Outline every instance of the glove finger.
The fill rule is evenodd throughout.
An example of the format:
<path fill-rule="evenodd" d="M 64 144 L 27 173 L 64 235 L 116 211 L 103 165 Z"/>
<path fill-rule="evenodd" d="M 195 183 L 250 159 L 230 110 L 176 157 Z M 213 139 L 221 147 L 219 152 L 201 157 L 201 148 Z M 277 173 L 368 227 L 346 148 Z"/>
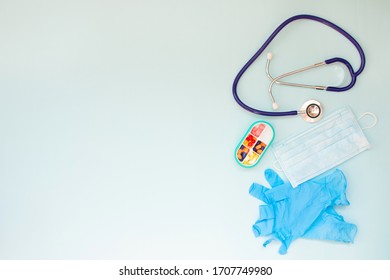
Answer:
<path fill-rule="evenodd" d="M 260 200 L 266 203 L 269 203 L 269 200 L 266 193 L 271 189 L 267 188 L 262 185 L 255 183 L 253 183 L 250 188 L 249 191 L 250 195 L 251 195 Z"/>
<path fill-rule="evenodd" d="M 269 235 L 273 233 L 274 221 L 274 219 L 270 219 L 266 220 L 258 220 L 252 227 L 253 232 L 255 236 L 256 237 L 260 236 L 264 236 Z"/>
<path fill-rule="evenodd" d="M 272 189 L 265 187 L 262 185 L 255 183 L 253 183 L 250 188 L 249 191 L 250 195 L 251 195 L 260 200 L 268 204 L 270 204 L 283 200 L 287 197 L 287 192 L 286 188 L 280 188 Z M 289 187 L 291 186 L 286 186 Z"/>
<path fill-rule="evenodd" d="M 284 184 L 275 188 L 269 189 L 268 190 L 265 195 L 267 200 L 267 204 L 270 204 L 275 203 L 279 201 L 285 200 L 289 195 L 289 188 L 292 188 L 291 185 Z"/>
<path fill-rule="evenodd" d="M 285 183 L 281 178 L 274 170 L 270 169 L 266 169 L 264 173 L 265 177 L 267 181 L 273 189 L 274 188 L 284 184 Z"/>
<path fill-rule="evenodd" d="M 271 219 L 275 218 L 275 209 L 273 204 L 270 204 L 266 205 L 260 205 L 259 209 L 260 219 L 258 220 L 264 220 Z"/>
<path fill-rule="evenodd" d="M 341 216 L 334 211 L 333 207 L 328 207 L 316 220 L 306 233 L 304 235 L 305 238 L 317 239 L 330 240 L 342 242 L 353 242 L 355 236 L 357 231 L 356 225 L 349 223 L 345 222 L 342 216 Z"/>
<path fill-rule="evenodd" d="M 255 236 L 256 237 L 269 235 L 273 233 L 275 218 L 273 205 L 260 205 L 259 209 L 260 215 L 259 219 L 256 222 L 252 227 L 252 230 Z"/>

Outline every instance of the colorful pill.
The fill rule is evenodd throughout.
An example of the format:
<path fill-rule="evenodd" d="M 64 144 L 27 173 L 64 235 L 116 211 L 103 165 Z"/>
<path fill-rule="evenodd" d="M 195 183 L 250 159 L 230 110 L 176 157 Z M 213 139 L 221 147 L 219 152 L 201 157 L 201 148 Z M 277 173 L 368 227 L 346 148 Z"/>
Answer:
<path fill-rule="evenodd" d="M 264 124 L 260 124 L 255 126 L 254 126 L 252 130 L 251 129 L 251 133 L 257 137 L 259 137 L 263 130 L 264 130 L 265 126 Z"/>

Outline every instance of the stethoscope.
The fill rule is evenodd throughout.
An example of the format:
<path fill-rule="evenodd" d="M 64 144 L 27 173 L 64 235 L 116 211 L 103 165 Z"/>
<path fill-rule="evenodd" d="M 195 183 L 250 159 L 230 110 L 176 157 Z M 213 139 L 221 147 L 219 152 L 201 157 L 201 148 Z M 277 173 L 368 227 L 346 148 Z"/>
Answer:
<path fill-rule="evenodd" d="M 240 79 L 245 72 L 251 65 L 263 52 L 266 48 L 281 30 L 293 21 L 303 19 L 307 19 L 316 21 L 326 25 L 334 29 L 348 39 L 355 47 L 360 55 L 361 63 L 357 71 L 354 71 L 353 67 L 347 60 L 338 57 L 332 58 L 316 64 L 286 73 L 274 78 L 269 72 L 269 67 L 272 57 L 271 53 L 267 53 L 266 73 L 270 81 L 268 92 L 272 102 L 272 106 L 274 110 L 278 109 L 278 105 L 276 102 L 272 92 L 272 88 L 274 84 L 315 89 L 336 92 L 342 92 L 351 89 L 356 82 L 357 76 L 361 74 L 365 66 L 365 56 L 363 50 L 357 41 L 353 37 L 340 27 L 329 21 L 319 17 L 311 15 L 297 15 L 286 20 L 281 24 L 276 29 L 265 42 L 261 47 L 245 65 L 239 72 L 236 77 L 233 84 L 233 96 L 238 104 L 245 109 L 255 114 L 267 116 L 278 116 L 301 115 L 303 119 L 309 122 L 315 122 L 322 118 L 323 112 L 322 104 L 315 100 L 310 100 L 304 103 L 299 110 L 278 112 L 265 111 L 253 108 L 242 102 L 237 93 L 237 86 Z M 331 64 L 333 63 L 342 63 L 348 69 L 351 79 L 348 85 L 340 87 L 330 86 L 319 86 L 291 83 L 280 81 L 289 76 L 325 65 Z"/>

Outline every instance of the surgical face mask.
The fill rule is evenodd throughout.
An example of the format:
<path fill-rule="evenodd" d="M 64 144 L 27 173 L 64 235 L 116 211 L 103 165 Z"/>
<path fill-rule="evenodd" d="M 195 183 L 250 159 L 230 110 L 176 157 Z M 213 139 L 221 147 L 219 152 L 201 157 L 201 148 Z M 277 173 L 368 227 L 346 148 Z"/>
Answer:
<path fill-rule="evenodd" d="M 349 107 L 345 107 L 330 115 L 308 130 L 299 134 L 280 141 L 276 141 L 273 145 L 273 152 L 284 173 L 294 187 L 323 173 L 335 167 L 369 148 L 370 145 L 352 111 Z"/>

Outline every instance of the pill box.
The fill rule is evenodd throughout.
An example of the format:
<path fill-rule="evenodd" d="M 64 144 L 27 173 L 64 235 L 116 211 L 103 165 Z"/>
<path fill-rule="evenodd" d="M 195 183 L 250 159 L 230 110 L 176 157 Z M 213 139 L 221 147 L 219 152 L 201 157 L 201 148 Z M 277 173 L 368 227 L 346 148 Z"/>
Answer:
<path fill-rule="evenodd" d="M 235 152 L 235 158 L 238 164 L 244 167 L 252 167 L 256 165 L 260 160 L 268 148 L 271 144 L 274 138 L 274 130 L 272 126 L 267 122 L 263 121 L 257 121 L 251 125 L 237 146 Z"/>

